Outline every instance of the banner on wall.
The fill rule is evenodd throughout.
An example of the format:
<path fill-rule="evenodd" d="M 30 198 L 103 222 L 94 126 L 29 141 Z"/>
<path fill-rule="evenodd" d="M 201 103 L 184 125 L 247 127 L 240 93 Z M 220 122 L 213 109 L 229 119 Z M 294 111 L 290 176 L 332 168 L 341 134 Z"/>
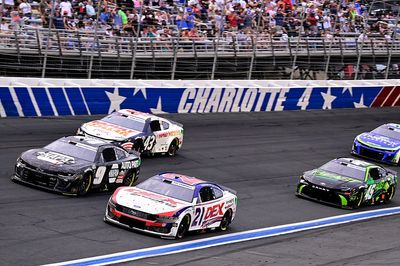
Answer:
<path fill-rule="evenodd" d="M 154 87 L 148 86 L 144 87 L 86 86 L 1 86 L 0 91 L 0 117 L 15 116 L 51 116 L 107 114 L 120 109 L 127 108 L 159 114 L 164 113 L 198 113 L 221 112 L 256 112 L 294 110 L 329 109 L 342 108 L 362 108 L 392 106 L 400 106 L 400 86 L 340 86 L 274 87 L 196 87 Z"/>

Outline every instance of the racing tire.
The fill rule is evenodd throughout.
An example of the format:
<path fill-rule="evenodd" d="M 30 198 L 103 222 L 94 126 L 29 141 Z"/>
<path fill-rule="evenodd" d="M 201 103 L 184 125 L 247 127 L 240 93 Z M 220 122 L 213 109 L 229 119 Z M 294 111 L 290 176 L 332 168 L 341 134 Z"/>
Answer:
<path fill-rule="evenodd" d="M 131 186 L 137 181 L 138 177 L 137 173 L 135 172 L 137 171 L 131 171 L 131 173 L 126 176 L 125 177 L 122 184 L 124 186 Z"/>
<path fill-rule="evenodd" d="M 80 196 L 86 196 L 89 191 L 92 185 L 93 179 L 93 177 L 91 173 L 87 173 L 89 174 L 85 174 L 80 181 L 77 187 L 77 195 Z"/>
<path fill-rule="evenodd" d="M 229 208 L 229 210 L 225 212 L 224 216 L 222 218 L 219 228 L 220 231 L 226 231 L 228 229 L 231 222 L 232 214 L 232 212 Z"/>
<path fill-rule="evenodd" d="M 392 185 L 391 185 L 388 190 L 385 196 L 385 200 L 384 201 L 385 203 L 389 203 L 393 198 L 395 193 L 395 187 Z"/>
<path fill-rule="evenodd" d="M 136 140 L 135 139 L 134 144 L 132 148 L 132 150 L 134 150 L 140 153 L 143 153 L 144 149 L 143 141 L 141 140 Z"/>
<path fill-rule="evenodd" d="M 364 196 L 364 191 L 360 191 L 357 196 L 355 203 L 353 207 L 353 209 L 357 209 L 361 206 Z"/>
<path fill-rule="evenodd" d="M 188 231 L 190 223 L 190 217 L 187 215 L 186 214 L 180 223 L 177 229 L 177 232 L 175 238 L 177 239 L 181 239 L 185 236 Z"/>
<path fill-rule="evenodd" d="M 171 143 L 169 147 L 167 152 L 168 156 L 172 157 L 175 156 L 178 150 L 177 140 L 175 138 Z"/>

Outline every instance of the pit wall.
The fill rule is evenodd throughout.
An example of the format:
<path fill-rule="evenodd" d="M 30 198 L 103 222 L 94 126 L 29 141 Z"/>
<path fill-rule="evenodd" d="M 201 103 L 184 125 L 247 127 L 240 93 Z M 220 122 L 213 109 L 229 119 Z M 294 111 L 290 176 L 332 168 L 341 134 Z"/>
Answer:
<path fill-rule="evenodd" d="M 198 113 L 221 112 L 252 112 L 348 108 L 360 108 L 400 106 L 400 80 L 346 81 L 274 81 L 266 80 L 248 81 L 238 80 L 210 81 L 126 80 L 72 80 L 50 79 L 6 78 L 0 78 L 0 117 L 17 116 L 54 116 L 107 114 L 119 109 L 128 108 L 157 114 L 164 113 Z"/>

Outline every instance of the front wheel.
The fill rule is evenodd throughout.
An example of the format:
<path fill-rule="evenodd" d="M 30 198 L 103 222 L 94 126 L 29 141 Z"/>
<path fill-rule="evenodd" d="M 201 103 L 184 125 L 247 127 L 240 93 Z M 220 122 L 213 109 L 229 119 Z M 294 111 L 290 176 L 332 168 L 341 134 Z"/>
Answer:
<path fill-rule="evenodd" d="M 80 196 L 84 196 L 88 193 L 90 188 L 92 184 L 92 174 L 85 174 L 80 181 L 78 185 L 77 195 Z"/>
<path fill-rule="evenodd" d="M 224 215 L 221 221 L 219 228 L 222 231 L 226 231 L 228 228 L 231 221 L 231 219 L 232 215 L 231 210 L 228 210 Z"/>
<path fill-rule="evenodd" d="M 176 239 L 181 239 L 185 236 L 188 231 L 190 222 L 190 219 L 188 215 L 186 215 L 182 220 L 179 225 L 177 231 L 176 235 Z"/>
<path fill-rule="evenodd" d="M 353 207 L 355 209 L 359 208 L 361 205 L 363 201 L 364 197 L 364 191 L 360 191 L 359 193 L 358 191 L 357 199 L 356 197 L 355 203 Z"/>

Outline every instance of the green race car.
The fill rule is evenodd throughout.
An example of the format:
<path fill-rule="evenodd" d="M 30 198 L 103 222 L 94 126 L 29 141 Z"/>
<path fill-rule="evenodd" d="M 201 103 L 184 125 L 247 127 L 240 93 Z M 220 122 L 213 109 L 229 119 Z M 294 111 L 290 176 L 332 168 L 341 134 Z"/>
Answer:
<path fill-rule="evenodd" d="M 318 168 L 303 173 L 297 186 L 296 195 L 302 197 L 310 199 L 345 208 L 354 209 L 359 207 L 364 204 L 371 205 L 382 202 L 388 202 L 394 197 L 397 185 L 397 172 L 382 167 L 378 165 L 350 158 L 338 158 L 332 160 Z"/>

